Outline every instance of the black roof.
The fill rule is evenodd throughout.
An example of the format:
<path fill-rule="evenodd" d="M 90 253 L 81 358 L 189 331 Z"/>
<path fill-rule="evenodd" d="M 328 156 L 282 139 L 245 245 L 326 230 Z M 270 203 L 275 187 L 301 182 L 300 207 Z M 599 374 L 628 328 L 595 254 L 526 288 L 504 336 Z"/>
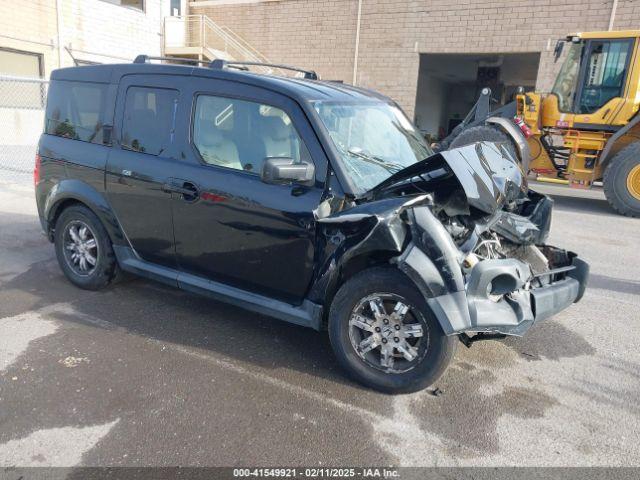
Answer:
<path fill-rule="evenodd" d="M 269 89 L 289 96 L 300 101 L 369 101 L 374 99 L 389 102 L 388 98 L 376 92 L 369 90 L 338 82 L 304 79 L 263 74 L 227 68 L 222 69 L 187 65 L 138 63 L 112 64 L 72 67 L 54 70 L 51 75 L 51 80 L 69 80 L 106 83 L 118 83 L 122 76 L 133 74 L 150 74 L 188 76 L 229 80 Z"/>

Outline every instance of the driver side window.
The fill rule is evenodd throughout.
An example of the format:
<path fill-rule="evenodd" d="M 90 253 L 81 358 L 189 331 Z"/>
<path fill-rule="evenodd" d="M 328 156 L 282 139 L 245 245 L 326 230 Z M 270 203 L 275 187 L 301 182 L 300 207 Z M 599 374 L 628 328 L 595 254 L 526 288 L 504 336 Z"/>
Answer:
<path fill-rule="evenodd" d="M 210 95 L 199 95 L 196 99 L 195 117 L 193 127 L 193 141 L 202 159 L 206 164 L 241 170 L 249 173 L 260 174 L 265 158 L 280 157 L 292 158 L 296 164 L 302 161 L 311 161 L 309 153 L 287 113 L 276 107 L 249 101 Z"/>

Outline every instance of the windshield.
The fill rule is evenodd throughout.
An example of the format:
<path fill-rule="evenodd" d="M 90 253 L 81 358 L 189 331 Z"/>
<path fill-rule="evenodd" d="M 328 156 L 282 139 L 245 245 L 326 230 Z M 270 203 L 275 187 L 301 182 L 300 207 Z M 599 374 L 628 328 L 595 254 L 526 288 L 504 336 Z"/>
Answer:
<path fill-rule="evenodd" d="M 583 46 L 583 43 L 569 43 L 569 49 L 565 60 L 557 77 L 551 92 L 556 95 L 558 99 L 558 107 L 561 112 L 570 112 L 577 87 L 577 82 L 579 74 L 580 59 Z"/>
<path fill-rule="evenodd" d="M 398 107 L 382 102 L 365 103 L 316 102 L 314 106 L 340 154 L 347 171 L 360 194 L 364 193 L 404 168 L 428 157 L 433 153 L 419 133 Z"/>

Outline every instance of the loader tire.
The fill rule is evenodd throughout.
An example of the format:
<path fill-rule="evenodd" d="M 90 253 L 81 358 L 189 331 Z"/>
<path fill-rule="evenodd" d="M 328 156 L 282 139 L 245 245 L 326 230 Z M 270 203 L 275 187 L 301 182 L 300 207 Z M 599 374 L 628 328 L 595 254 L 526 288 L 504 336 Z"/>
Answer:
<path fill-rule="evenodd" d="M 617 153 L 610 161 L 605 170 L 603 180 L 604 192 L 607 200 L 614 210 L 623 215 L 630 217 L 640 217 L 640 142 L 629 145 Z"/>
<path fill-rule="evenodd" d="M 456 148 L 475 143 L 485 141 L 504 144 L 507 149 L 514 159 L 519 160 L 514 142 L 509 135 L 508 135 L 498 127 L 491 125 L 480 125 L 463 130 L 451 143 L 449 148 Z"/>

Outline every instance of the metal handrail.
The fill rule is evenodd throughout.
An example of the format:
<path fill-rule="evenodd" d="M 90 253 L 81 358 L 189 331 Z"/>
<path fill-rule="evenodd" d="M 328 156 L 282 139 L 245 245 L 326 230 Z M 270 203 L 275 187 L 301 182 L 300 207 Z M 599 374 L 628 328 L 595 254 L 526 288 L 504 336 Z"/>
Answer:
<path fill-rule="evenodd" d="M 165 51 L 169 44 L 169 39 L 167 35 L 167 22 L 180 22 L 186 26 L 184 39 L 179 46 L 174 44 L 170 47 L 193 47 L 207 50 L 209 54 L 215 56 L 215 51 L 221 51 L 227 54 L 234 60 L 252 62 L 258 64 L 267 64 L 271 63 L 267 57 L 260 52 L 246 40 L 228 27 L 221 26 L 206 15 L 187 15 L 183 16 L 165 17 L 164 30 Z M 275 71 L 283 76 L 285 72 L 275 68 L 257 66 L 256 68 L 263 73 L 271 74 Z"/>

